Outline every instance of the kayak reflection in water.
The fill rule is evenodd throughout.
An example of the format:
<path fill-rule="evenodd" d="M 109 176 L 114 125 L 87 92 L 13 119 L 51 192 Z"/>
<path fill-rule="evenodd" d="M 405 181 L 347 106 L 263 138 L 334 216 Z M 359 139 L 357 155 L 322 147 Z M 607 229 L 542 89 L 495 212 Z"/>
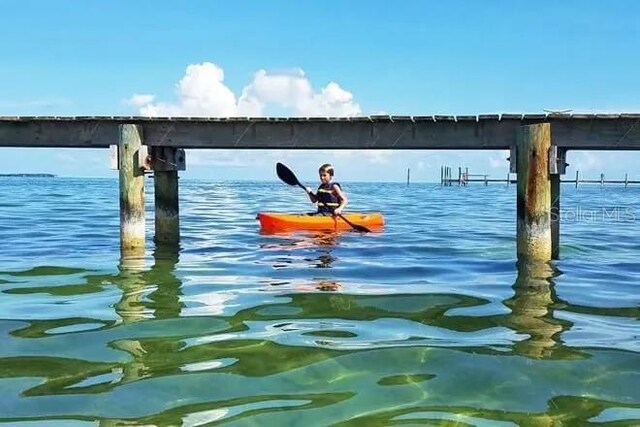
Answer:
<path fill-rule="evenodd" d="M 319 246 L 326 247 L 338 246 L 338 237 L 343 233 L 340 231 L 285 231 L 287 232 L 273 233 L 264 232 L 260 234 L 275 236 L 279 239 L 285 239 L 287 240 L 277 243 L 268 243 L 259 245 L 261 249 L 285 249 L 308 248 L 314 248 Z"/>
<path fill-rule="evenodd" d="M 337 259 L 332 253 L 333 248 L 340 244 L 338 238 L 341 234 L 339 231 L 329 232 L 299 232 L 280 233 L 272 236 L 280 241 L 277 242 L 260 244 L 260 248 L 264 250 L 287 251 L 282 256 L 278 256 L 274 265 L 275 268 L 286 268 L 291 265 L 302 261 L 311 267 L 320 268 L 331 268 L 333 263 Z M 311 248 L 313 254 L 308 253 Z"/>
<path fill-rule="evenodd" d="M 347 198 L 339 183 L 333 181 L 334 169 L 331 164 L 324 164 L 319 169 L 319 177 L 321 182 L 315 194 L 310 187 L 306 187 L 306 190 L 312 203 L 317 203 L 317 212 L 313 215 L 323 215 L 327 216 L 334 215 L 340 215 L 346 206 L 348 202 Z"/>

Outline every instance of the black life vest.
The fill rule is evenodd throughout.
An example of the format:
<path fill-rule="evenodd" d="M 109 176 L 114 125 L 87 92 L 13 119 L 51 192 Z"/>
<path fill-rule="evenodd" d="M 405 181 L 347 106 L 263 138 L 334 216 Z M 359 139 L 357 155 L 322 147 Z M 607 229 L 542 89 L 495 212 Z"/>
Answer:
<path fill-rule="evenodd" d="M 337 183 L 322 184 L 318 187 L 317 194 L 317 199 L 318 213 L 333 213 L 334 209 L 340 205 L 340 200 L 338 196 L 334 193 L 334 186 L 341 186 Z"/>

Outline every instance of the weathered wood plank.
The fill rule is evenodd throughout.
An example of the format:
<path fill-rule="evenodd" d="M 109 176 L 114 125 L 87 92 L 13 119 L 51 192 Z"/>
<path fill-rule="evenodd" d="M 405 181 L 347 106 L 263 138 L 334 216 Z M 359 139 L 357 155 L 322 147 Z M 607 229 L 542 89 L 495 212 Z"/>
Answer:
<path fill-rule="evenodd" d="M 456 122 L 456 120 L 455 116 L 451 115 L 435 115 L 434 118 L 436 122 Z"/>
<path fill-rule="evenodd" d="M 391 116 L 391 121 L 394 122 L 404 121 L 407 122 L 413 122 L 413 118 L 410 116 L 398 116 L 395 115 Z"/>
<path fill-rule="evenodd" d="M 484 115 L 479 115 L 478 118 L 479 121 L 499 121 L 500 119 L 500 115 L 496 114 L 482 114 Z"/>
<path fill-rule="evenodd" d="M 435 117 L 433 116 L 413 116 L 415 122 L 435 122 Z"/>
<path fill-rule="evenodd" d="M 532 121 L 530 120 L 539 121 L 544 120 L 547 118 L 547 114 L 524 114 L 522 118 L 522 120 L 523 120 Z"/>
<path fill-rule="evenodd" d="M 391 116 L 389 115 L 370 115 L 369 117 L 372 121 L 377 122 L 386 122 L 391 121 Z"/>
<path fill-rule="evenodd" d="M 501 116 L 501 120 L 522 120 L 522 119 L 524 115 L 522 114 L 502 114 Z"/>
<path fill-rule="evenodd" d="M 594 114 L 571 114 L 571 118 L 573 119 L 580 120 L 590 120 L 595 118 L 597 116 Z"/>
<path fill-rule="evenodd" d="M 29 147 L 70 147 L 107 148 L 119 140 L 119 124 L 128 123 L 140 125 L 145 136 L 145 144 L 153 146 L 177 146 L 189 149 L 197 148 L 304 149 L 308 148 L 339 149 L 377 148 L 382 149 L 507 149 L 514 144 L 519 126 L 547 122 L 551 124 L 555 146 L 570 149 L 607 150 L 640 150 L 640 118 L 632 114 L 615 118 L 600 118 L 595 115 L 568 118 L 542 115 L 508 116 L 487 115 L 479 116 L 447 116 L 357 117 L 337 120 L 322 118 L 236 119 L 192 118 L 154 118 L 138 117 L 130 119 L 120 118 L 46 118 L 18 117 L 0 118 L 0 146 Z"/>

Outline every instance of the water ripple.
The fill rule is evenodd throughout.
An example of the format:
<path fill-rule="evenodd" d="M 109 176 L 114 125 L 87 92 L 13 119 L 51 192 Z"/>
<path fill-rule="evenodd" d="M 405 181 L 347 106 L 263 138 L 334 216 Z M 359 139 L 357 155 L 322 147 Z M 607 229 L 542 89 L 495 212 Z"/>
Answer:
<path fill-rule="evenodd" d="M 146 179 L 148 252 L 137 270 L 126 269 L 119 258 L 119 220 L 117 179 L 4 179 L 0 202 L 0 384 L 3 394 L 0 421 L 20 425 L 185 425 L 383 425 L 406 424 L 502 426 L 529 425 L 640 425 L 640 292 L 639 235 L 634 208 L 640 192 L 637 188 L 562 187 L 561 260 L 551 265 L 518 268 L 515 261 L 515 186 L 442 187 L 430 184 L 344 183 L 353 210 L 383 210 L 387 222 L 383 232 L 364 235 L 355 232 L 260 234 L 255 216 L 257 210 L 303 212 L 313 209 L 303 193 L 277 182 L 230 182 L 180 181 L 182 250 L 177 255 L 153 249 L 153 180 Z"/>

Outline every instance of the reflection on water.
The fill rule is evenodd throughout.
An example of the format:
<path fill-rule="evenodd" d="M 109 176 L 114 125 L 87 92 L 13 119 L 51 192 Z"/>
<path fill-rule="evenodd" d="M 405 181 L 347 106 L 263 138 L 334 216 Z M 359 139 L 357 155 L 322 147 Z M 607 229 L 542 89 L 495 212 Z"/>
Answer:
<path fill-rule="evenodd" d="M 509 327 L 521 334 L 526 334 L 527 338 L 516 343 L 517 352 L 530 357 L 539 358 L 550 357 L 555 349 L 559 349 L 559 342 L 560 332 L 571 326 L 554 319 L 553 312 L 554 306 L 557 302 L 553 290 L 554 286 L 553 277 L 560 273 L 553 265 L 545 263 L 527 263 L 521 262 L 518 266 L 518 275 L 514 287 L 514 295 L 504 302 L 511 310 L 509 317 Z"/>
<path fill-rule="evenodd" d="M 409 208 L 400 216 L 389 215 L 389 225 L 383 234 L 321 233 L 259 234 L 253 222 L 243 222 L 253 208 L 238 204 L 233 214 L 207 202 L 208 187 L 196 186 L 185 192 L 184 241 L 179 251 L 158 247 L 145 258 L 118 260 L 118 246 L 102 258 L 41 259 L 36 263 L 3 263 L 0 269 L 0 329 L 3 344 L 0 348 L 1 421 L 12 423 L 100 425 L 319 425 L 445 425 L 510 426 L 601 425 L 632 426 L 640 424 L 640 346 L 637 335 L 640 306 L 635 290 L 640 274 L 636 263 L 602 257 L 615 268 L 571 259 L 570 249 L 559 264 L 516 264 L 512 258 L 515 242 L 504 224 L 491 225 L 494 213 L 474 218 L 474 228 L 461 220 L 442 224 L 432 215 L 419 216 Z M 477 192 L 458 197 L 453 189 L 447 206 L 463 219 L 480 215 L 468 210 L 468 203 L 483 203 Z M 408 195 L 390 186 L 387 204 L 399 203 Z M 423 210 L 435 209 L 435 188 Z M 261 192 L 254 185 L 234 191 L 252 194 Z M 412 195 L 426 190 L 412 185 Z M 414 222 L 403 230 L 402 220 Z M 463 235 L 465 246 L 455 245 Z M 198 221 L 189 215 L 196 209 Z"/>
<path fill-rule="evenodd" d="M 453 293 L 393 294 L 386 293 L 344 294 L 338 282 L 322 280 L 292 288 L 261 304 L 246 305 L 232 314 L 199 318 L 182 317 L 182 283 L 177 270 L 178 256 L 156 251 L 152 266 L 140 270 L 122 267 L 116 275 L 85 275 L 76 292 L 110 284 L 118 287 L 120 298 L 113 306 L 118 318 L 106 323 L 93 318 L 36 320 L 10 329 L 0 368 L 2 379 L 41 378 L 44 382 L 12 382 L 16 395 L 9 394 L 11 405 L 5 409 L 5 418 L 20 420 L 60 417 L 67 419 L 101 419 L 104 425 L 202 425 L 216 421 L 270 421 L 287 424 L 301 419 L 314 425 L 338 423 L 370 425 L 451 421 L 469 425 L 552 425 L 556 423 L 587 423 L 591 418 L 626 410 L 625 416 L 637 417 L 639 406 L 634 398 L 639 378 L 636 353 L 610 354 L 610 350 L 590 350 L 588 358 L 564 347 L 561 337 L 573 324 L 553 318 L 560 305 L 554 293 L 554 279 L 561 274 L 552 264 L 519 265 L 512 296 L 503 302 L 510 310 L 480 315 L 472 311 L 492 304 L 490 300 Z M 145 405 L 132 405 L 139 393 L 144 394 Z M 606 366 L 610 358 L 616 359 L 616 371 Z M 19 339 L 36 340 L 32 345 L 20 343 Z M 11 276 L 23 277 L 30 272 L 14 272 Z M 20 358 L 9 356 L 18 350 Z M 104 347 L 114 351 L 104 355 Z"/>
<path fill-rule="evenodd" d="M 332 255 L 332 250 L 339 245 L 339 237 L 343 233 L 339 231 L 333 232 L 311 231 L 295 231 L 297 232 L 277 233 L 270 233 L 270 242 L 261 244 L 260 248 L 264 250 L 278 251 L 285 255 L 275 258 L 273 265 L 274 268 L 286 268 L 297 261 L 296 259 L 289 256 L 290 250 L 308 249 L 313 256 L 305 258 L 309 265 L 318 268 L 330 268 L 336 257 Z"/>

